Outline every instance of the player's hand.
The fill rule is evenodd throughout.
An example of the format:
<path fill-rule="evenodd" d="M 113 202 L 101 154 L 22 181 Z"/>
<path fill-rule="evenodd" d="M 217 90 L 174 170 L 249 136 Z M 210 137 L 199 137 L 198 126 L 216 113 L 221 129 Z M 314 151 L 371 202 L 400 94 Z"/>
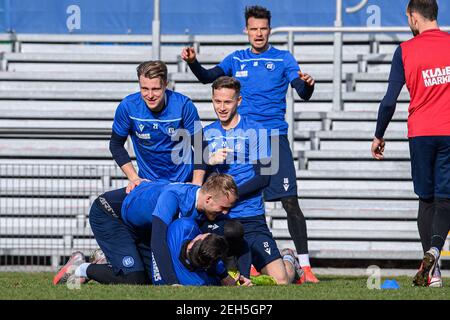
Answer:
<path fill-rule="evenodd" d="M 253 285 L 250 279 L 247 278 L 242 275 L 240 275 L 239 280 L 240 285 L 243 286 L 250 287 L 248 286 L 253 286 Z"/>
<path fill-rule="evenodd" d="M 184 47 L 181 54 L 181 58 L 185 61 L 190 64 L 194 62 L 196 59 L 196 53 L 194 48 L 192 47 Z"/>
<path fill-rule="evenodd" d="M 127 186 L 126 191 L 127 195 L 129 193 L 143 181 L 148 181 L 150 180 L 139 178 L 137 179 L 135 179 L 129 182 Z"/>
<path fill-rule="evenodd" d="M 233 152 L 233 149 L 225 148 L 221 148 L 223 149 L 217 149 L 219 150 L 211 154 L 208 160 L 208 164 L 211 166 L 213 166 L 218 164 L 222 164 L 225 162 L 228 153 Z"/>
<path fill-rule="evenodd" d="M 314 86 L 315 82 L 315 81 L 312 77 L 312 76 L 306 73 L 302 73 L 300 70 L 298 73 L 301 80 L 305 81 L 308 86 Z"/>
<path fill-rule="evenodd" d="M 383 154 L 385 147 L 385 142 L 383 138 L 379 139 L 375 137 L 373 140 L 371 148 L 372 155 L 374 159 L 380 160 L 384 159 L 384 155 Z"/>

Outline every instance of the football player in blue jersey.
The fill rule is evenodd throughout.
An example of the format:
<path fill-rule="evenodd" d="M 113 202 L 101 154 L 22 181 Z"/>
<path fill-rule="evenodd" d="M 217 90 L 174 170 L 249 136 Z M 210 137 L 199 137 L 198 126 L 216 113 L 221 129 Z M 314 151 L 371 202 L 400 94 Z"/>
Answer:
<path fill-rule="evenodd" d="M 212 233 L 202 233 L 198 225 L 195 220 L 187 218 L 181 218 L 175 220 L 169 225 L 167 235 L 167 244 L 169 248 L 172 261 L 179 284 L 184 285 L 198 286 L 205 285 L 215 285 L 236 286 L 236 280 L 229 275 L 228 271 L 223 262 L 227 257 L 227 253 L 229 248 L 229 243 L 225 237 Z M 240 275 L 239 280 L 243 286 L 251 286 L 250 280 Z M 158 277 L 153 269 L 153 279 Z"/>
<path fill-rule="evenodd" d="M 151 284 L 151 269 L 160 270 L 153 284 L 174 284 L 179 283 L 174 271 L 167 244 L 167 227 L 175 219 L 185 217 L 199 222 L 203 220 L 215 220 L 219 215 L 226 214 L 233 205 L 237 198 L 237 187 L 232 177 L 225 174 L 216 174 L 208 178 L 202 187 L 193 184 L 144 181 L 127 194 L 125 188 L 107 192 L 98 197 L 92 205 L 89 216 L 90 224 L 97 242 L 110 264 L 90 264 L 85 262 L 84 255 L 80 252 L 75 252 L 63 268 L 58 272 L 53 281 L 54 284 L 66 283 L 70 278 L 79 280 L 83 282 L 87 279 L 92 279 L 104 284 Z"/>
<path fill-rule="evenodd" d="M 208 171 L 224 173 L 231 175 L 238 186 L 239 200 L 226 217 L 230 219 L 237 219 L 244 227 L 244 239 L 251 257 L 251 261 L 258 271 L 274 278 L 278 284 L 287 284 L 292 282 L 296 266 L 300 275 L 300 267 L 295 262 L 295 256 L 281 255 L 266 222 L 262 190 L 269 182 L 271 172 L 270 163 L 271 153 L 269 137 L 261 124 L 251 119 L 246 115 L 240 115 L 237 111 L 238 106 L 242 99 L 240 95 L 240 82 L 232 77 L 223 76 L 215 80 L 212 85 L 212 98 L 214 107 L 218 120 L 204 128 L 204 137 L 207 142 L 210 156 L 208 160 Z M 247 266 L 239 264 L 239 270 L 244 276 L 249 277 L 250 269 L 250 262 Z M 214 221 L 212 226 L 221 227 L 221 221 Z"/>
<path fill-rule="evenodd" d="M 201 134 L 201 124 L 196 107 L 188 97 L 167 89 L 167 66 L 161 61 L 148 61 L 140 64 L 137 68 L 137 74 L 139 81 L 140 91 L 124 98 L 119 105 L 115 113 L 110 142 L 110 150 L 116 162 L 128 178 L 129 182 L 126 190 L 127 194 L 144 179 L 151 180 L 166 180 L 172 182 L 191 182 L 193 169 L 192 152 L 191 147 L 187 141 L 191 139 L 194 134 Z M 139 171 L 137 173 L 124 146 L 129 135 L 132 141 Z M 181 132 L 188 132 L 190 136 L 180 142 L 182 138 Z M 172 155 L 178 155 L 175 159 Z"/>
<path fill-rule="evenodd" d="M 238 112 L 259 123 L 266 129 L 270 131 L 271 138 L 279 145 L 279 154 L 272 154 L 272 161 L 279 161 L 279 170 L 273 174 L 268 185 L 264 191 L 264 200 L 269 201 L 281 201 L 284 209 L 287 213 L 288 229 L 297 249 L 299 261 L 305 273 L 302 282 L 318 282 L 311 269 L 309 259 L 306 222 L 299 205 L 295 169 L 292 154 L 287 136 L 288 125 L 285 120 L 286 104 L 286 95 L 289 83 L 303 100 L 309 100 L 313 94 L 315 81 L 310 75 L 301 72 L 295 59 L 289 51 L 275 49 L 269 42 L 271 13 L 265 8 L 258 6 L 252 6 L 245 9 L 246 30 L 251 48 L 233 52 L 214 68 L 208 70 L 202 67 L 196 58 L 196 51 L 192 48 L 184 48 L 181 55 L 199 81 L 205 84 L 210 83 L 222 76 L 232 76 L 238 79 L 242 85 L 241 91 L 243 99 Z"/>

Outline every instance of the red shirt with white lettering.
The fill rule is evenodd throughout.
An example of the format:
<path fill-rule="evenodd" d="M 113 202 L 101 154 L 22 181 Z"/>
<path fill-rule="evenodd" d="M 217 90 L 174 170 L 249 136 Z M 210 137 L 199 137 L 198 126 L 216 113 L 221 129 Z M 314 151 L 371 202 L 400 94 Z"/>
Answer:
<path fill-rule="evenodd" d="M 410 40 L 401 44 L 403 64 L 404 68 L 406 84 L 410 94 L 411 100 L 409 108 L 408 127 L 408 137 L 425 136 L 450 136 L 450 130 L 450 34 L 443 32 L 438 29 L 432 29 L 424 32 Z"/>

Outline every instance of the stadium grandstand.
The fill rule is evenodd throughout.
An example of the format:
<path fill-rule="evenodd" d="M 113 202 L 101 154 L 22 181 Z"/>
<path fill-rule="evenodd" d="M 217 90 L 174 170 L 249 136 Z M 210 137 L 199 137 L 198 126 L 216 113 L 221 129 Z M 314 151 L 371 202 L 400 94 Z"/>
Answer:
<path fill-rule="evenodd" d="M 307 220 L 310 254 L 314 264 L 320 266 L 368 266 L 374 261 L 398 268 L 415 267 L 423 254 L 416 223 L 418 202 L 412 186 L 406 124 L 409 95 L 405 87 L 401 93 L 396 113 L 385 138 L 389 141 L 384 161 L 373 161 L 370 150 L 376 124 L 378 107 L 385 93 L 393 54 L 399 44 L 411 38 L 404 10 L 408 1 L 368 0 L 344 0 L 340 17 L 332 0 L 309 0 L 258 1 L 236 0 L 162 0 L 156 13 L 153 1 L 125 1 L 105 0 L 35 0 L 14 1 L 0 0 L 0 271 L 30 270 L 56 270 L 75 249 L 87 253 L 98 247 L 89 226 L 88 214 L 91 203 L 101 192 L 126 186 L 127 179 L 112 159 L 109 142 L 115 109 L 124 97 L 139 90 L 135 67 L 142 61 L 158 58 L 167 63 L 171 88 L 191 98 L 197 107 L 204 126 L 216 119 L 211 102 L 210 86 L 199 83 L 180 56 L 183 46 L 194 45 L 205 68 L 216 66 L 229 52 L 247 47 L 248 41 L 242 30 L 245 24 L 243 14 L 244 6 L 257 3 L 272 9 L 274 22 L 271 43 L 278 48 L 292 51 L 302 70 L 312 75 L 317 81 L 314 94 L 309 102 L 301 102 L 297 94 L 289 93 L 288 117 L 292 118 L 290 135 L 297 171 L 300 204 Z M 280 248 L 294 247 L 288 231 L 286 215 L 280 203 L 267 203 L 266 219 Z M 441 0 L 440 21 L 443 26 L 450 25 L 450 4 Z M 450 256 L 448 238 L 442 257 L 444 267 Z M 130 139 L 126 149 L 134 157 Z"/>

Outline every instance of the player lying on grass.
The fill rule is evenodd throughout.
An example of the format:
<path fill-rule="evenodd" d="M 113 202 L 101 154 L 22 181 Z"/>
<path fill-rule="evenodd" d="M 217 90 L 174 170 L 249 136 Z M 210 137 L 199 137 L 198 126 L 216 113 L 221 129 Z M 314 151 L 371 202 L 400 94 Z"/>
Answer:
<path fill-rule="evenodd" d="M 97 242 L 109 261 L 109 265 L 85 263 L 85 256 L 77 251 L 54 278 L 53 284 L 65 283 L 72 276 L 78 278 L 83 282 L 86 278 L 105 284 L 151 284 L 151 265 L 158 265 L 154 258 L 159 256 L 158 248 L 162 242 L 166 249 L 160 262 L 172 265 L 167 248 L 167 226 L 174 220 L 180 217 L 186 217 L 200 221 L 205 219 L 213 220 L 219 215 L 227 213 L 237 199 L 237 188 L 232 177 L 225 174 L 217 174 L 210 177 L 202 187 L 196 185 L 179 183 L 143 182 L 127 195 L 125 188 L 104 193 L 95 200 L 91 208 L 89 218 L 91 227 Z M 159 284 L 170 284 L 179 283 L 174 274 L 175 280 L 170 283 L 159 280 Z M 163 230 L 156 230 L 164 223 L 160 221 L 167 221 L 167 225 L 163 224 Z M 154 239 L 155 235 L 165 239 Z M 155 228 L 155 220 L 159 222 Z"/>
<path fill-rule="evenodd" d="M 175 220 L 169 225 L 167 235 L 167 245 L 168 245 L 174 270 L 179 284 L 196 286 L 207 285 L 215 285 L 236 286 L 236 280 L 229 275 L 226 267 L 223 261 L 227 258 L 229 247 L 228 243 L 225 237 L 212 233 L 202 233 L 195 220 L 187 218 L 181 218 Z M 250 280 L 240 275 L 239 279 L 242 284 L 246 286 L 252 285 Z M 154 281 L 160 278 L 158 270 L 152 269 L 152 278 Z"/>
<path fill-rule="evenodd" d="M 240 93 L 241 86 L 239 81 L 231 77 L 223 76 L 214 81 L 212 85 L 212 96 L 213 104 L 218 120 L 204 128 L 204 135 L 210 156 L 205 167 L 204 176 L 209 172 L 219 172 L 231 175 L 238 185 L 239 199 L 235 206 L 230 209 L 229 218 L 238 220 L 243 226 L 246 250 L 251 259 L 245 259 L 245 255 L 241 255 L 241 260 L 252 262 L 257 270 L 276 279 L 278 284 L 289 284 L 296 273 L 300 279 L 301 271 L 293 251 L 286 251 L 283 259 L 280 254 L 275 241 L 267 225 L 262 190 L 268 185 L 271 175 L 276 168 L 271 168 L 271 151 L 268 132 L 258 123 L 252 120 L 247 116 L 241 115 L 236 111 L 242 100 Z M 248 278 L 250 274 L 250 262 L 246 266 L 239 260 L 239 271 Z M 221 223 L 208 225 L 209 228 L 221 228 Z M 291 272 L 293 268 L 299 272 Z"/>

